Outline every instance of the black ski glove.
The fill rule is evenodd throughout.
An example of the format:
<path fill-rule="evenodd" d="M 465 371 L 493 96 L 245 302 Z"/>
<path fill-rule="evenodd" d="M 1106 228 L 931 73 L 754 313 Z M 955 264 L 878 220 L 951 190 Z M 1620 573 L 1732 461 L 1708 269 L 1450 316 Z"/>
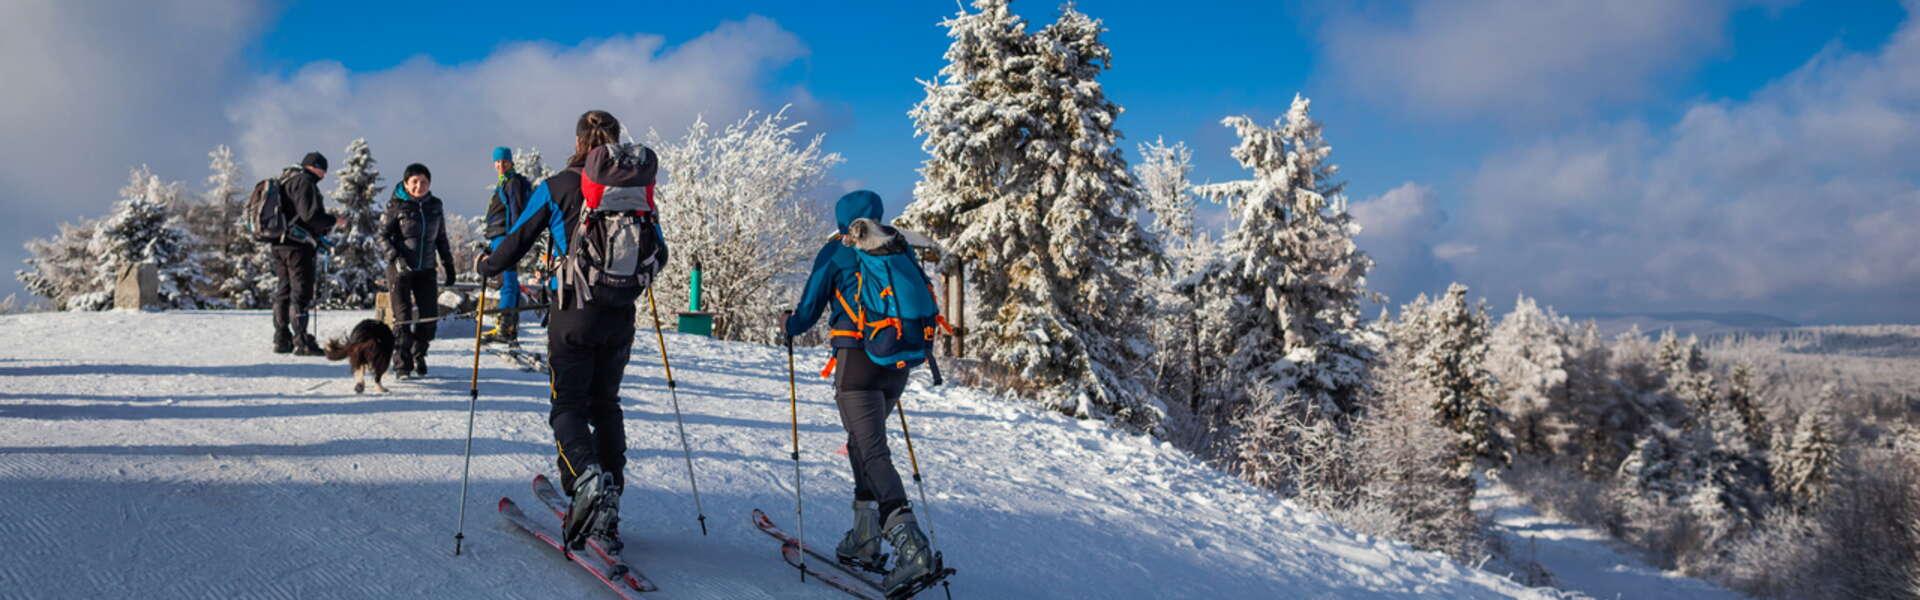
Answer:
<path fill-rule="evenodd" d="M 456 277 L 452 270 L 450 265 L 443 277 L 442 287 L 450 287 L 454 286 Z"/>

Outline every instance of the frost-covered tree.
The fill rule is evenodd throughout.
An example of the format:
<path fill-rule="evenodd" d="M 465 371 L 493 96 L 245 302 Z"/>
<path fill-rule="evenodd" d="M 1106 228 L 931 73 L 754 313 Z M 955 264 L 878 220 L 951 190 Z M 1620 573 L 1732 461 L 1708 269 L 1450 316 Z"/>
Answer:
<path fill-rule="evenodd" d="M 1389 343 L 1407 355 L 1413 375 L 1424 384 L 1435 419 L 1456 436 L 1457 450 L 1456 466 L 1464 476 L 1478 459 L 1505 465 L 1511 458 L 1511 445 L 1504 431 L 1504 416 L 1495 402 L 1499 383 L 1488 369 L 1489 318 L 1484 302 L 1468 303 L 1466 286 L 1455 283 L 1440 297 L 1430 301 L 1423 295 L 1402 309 L 1401 317 L 1389 329 Z"/>
<path fill-rule="evenodd" d="M 1020 386 L 1053 408 L 1078 416 L 1110 418 L 1139 429 L 1153 429 L 1165 415 L 1165 408 L 1141 378 L 1147 346 L 1142 319 L 1148 312 L 1148 293 L 1141 284 L 1141 265 L 1157 265 L 1159 250 L 1137 219 L 1140 192 L 1122 157 L 1115 121 L 1121 112 L 1097 80 L 1113 60 L 1101 22 L 1066 6 L 1054 23 L 1031 35 L 1003 0 L 976 0 L 976 12 L 945 20 L 952 41 L 939 80 L 925 83 L 926 96 L 911 112 L 927 153 L 914 203 L 903 212 L 901 223 L 941 241 L 953 258 L 966 262 L 981 305 L 993 308 L 970 333 L 986 361 L 1017 376 Z"/>
<path fill-rule="evenodd" d="M 1145 207 L 1154 216 L 1148 230 L 1161 242 L 1169 276 L 1148 279 L 1157 317 L 1151 320 L 1152 353 L 1151 362 L 1157 375 L 1156 386 L 1165 397 L 1186 399 L 1190 413 L 1197 408 L 1198 394 L 1195 339 L 1200 320 L 1189 288 L 1184 294 L 1175 285 L 1208 259 L 1205 252 L 1212 247 L 1195 230 L 1191 153 L 1184 143 L 1168 145 L 1160 138 L 1151 143 L 1136 146 L 1141 158 L 1134 168 L 1134 176 L 1139 183 Z"/>
<path fill-rule="evenodd" d="M 1142 160 L 1133 168 L 1145 205 L 1154 217 L 1148 228 L 1160 241 L 1176 274 L 1183 274 L 1183 251 L 1191 246 L 1196 235 L 1194 216 L 1195 198 L 1193 194 L 1191 152 L 1183 142 L 1167 145 L 1162 138 L 1153 142 L 1136 146 Z"/>
<path fill-rule="evenodd" d="M 1549 308 L 1543 311 L 1534 300 L 1523 295 L 1517 298 L 1513 311 L 1504 316 L 1490 336 L 1487 367 L 1500 384 L 1501 406 L 1510 418 L 1517 450 L 1533 454 L 1552 454 L 1568 449 L 1575 425 L 1558 412 L 1566 408 L 1568 401 L 1568 363 L 1572 349 L 1569 333 L 1571 325 Z"/>
<path fill-rule="evenodd" d="M 230 308 L 263 308 L 270 302 L 273 277 L 264 245 L 253 240 L 247 233 L 244 215 L 245 204 L 253 188 L 242 178 L 240 165 L 229 147 L 221 145 L 209 152 L 208 188 L 200 201 L 189 206 L 183 218 L 183 224 L 200 244 L 194 251 L 202 257 L 207 276 L 205 288 L 196 292 L 211 306 Z"/>
<path fill-rule="evenodd" d="M 1359 229 L 1347 212 L 1337 166 L 1328 160 L 1331 149 L 1322 137 L 1321 126 L 1309 116 L 1309 100 L 1296 96 L 1286 116 L 1269 129 L 1245 117 L 1229 117 L 1222 122 L 1236 130 L 1241 140 L 1231 153 L 1254 178 L 1197 187 L 1198 195 L 1227 204 L 1232 221 L 1216 257 L 1190 279 L 1211 322 L 1201 333 L 1199 347 L 1210 364 L 1206 374 L 1216 414 L 1233 415 L 1258 406 L 1277 403 L 1330 416 L 1352 415 L 1366 386 L 1366 370 L 1373 356 L 1359 334 L 1359 304 L 1371 295 L 1363 286 L 1372 261 L 1352 242 Z M 1249 381 L 1272 381 L 1282 397 L 1266 398 L 1250 394 Z"/>
<path fill-rule="evenodd" d="M 545 165 L 540 149 L 536 148 L 516 149 L 513 156 L 514 167 L 516 172 L 527 178 L 532 184 L 536 185 L 554 174 L 554 171 Z"/>
<path fill-rule="evenodd" d="M 384 187 L 379 185 L 382 176 L 365 138 L 357 138 L 348 145 L 342 166 L 333 173 L 338 177 L 333 199 L 341 205 L 336 226 L 328 237 L 335 243 L 324 270 L 326 280 L 319 285 L 316 301 L 322 308 L 372 308 L 385 276 L 385 254 L 379 230 L 382 209 L 379 200 Z"/>
<path fill-rule="evenodd" d="M 23 262 L 27 268 L 16 271 L 16 278 L 23 283 L 27 291 L 44 298 L 59 310 L 102 310 L 110 306 L 111 297 L 103 294 L 98 285 L 97 264 L 100 258 L 90 250 L 98 226 L 96 221 L 84 220 L 77 223 L 64 223 L 59 226 L 59 232 L 49 238 L 30 240 L 24 244 L 29 256 Z"/>
<path fill-rule="evenodd" d="M 703 301 L 714 314 L 714 335 L 723 339 L 773 342 L 777 331 L 770 320 L 795 293 L 795 287 L 803 281 L 807 262 L 832 229 L 807 200 L 842 157 L 822 150 L 823 136 L 801 137 L 807 123 L 790 121 L 784 110 L 770 114 L 751 113 L 717 131 L 698 118 L 684 135 L 670 140 L 650 131 L 646 143 L 656 151 L 662 166 L 657 193 L 661 226 L 670 249 L 670 262 L 658 276 L 654 292 L 661 311 L 670 313 L 686 303 L 690 269 L 696 260 L 703 264 Z"/>
<path fill-rule="evenodd" d="M 1783 452 L 1777 453 L 1775 477 L 1790 506 L 1796 511 L 1804 512 L 1818 506 L 1830 490 L 1838 458 L 1839 448 L 1830 398 L 1837 394 L 1830 385 L 1822 400 L 1800 415 L 1796 421 L 1792 435 Z"/>
<path fill-rule="evenodd" d="M 159 299 L 165 306 L 177 308 L 198 308 L 200 303 L 193 290 L 205 288 L 206 276 L 198 256 L 193 251 L 198 242 L 179 223 L 178 214 L 169 208 L 183 205 L 183 185 L 178 182 L 167 182 L 143 166 L 131 171 L 129 184 L 121 190 L 122 200 L 114 212 L 100 222 L 90 248 L 98 258 L 96 269 L 97 289 L 106 294 L 110 306 L 114 286 L 122 270 L 130 265 L 152 264 L 159 273 Z"/>

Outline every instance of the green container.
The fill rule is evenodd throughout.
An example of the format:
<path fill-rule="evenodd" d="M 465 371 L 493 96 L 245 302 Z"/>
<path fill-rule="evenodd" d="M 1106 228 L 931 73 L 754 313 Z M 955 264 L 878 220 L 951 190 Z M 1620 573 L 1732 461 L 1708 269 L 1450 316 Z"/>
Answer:
<path fill-rule="evenodd" d="M 701 289 L 702 279 L 702 272 L 701 263 L 696 260 L 691 273 L 689 300 L 689 310 L 678 314 L 677 330 L 682 333 L 710 337 L 712 333 L 713 318 L 711 313 L 702 311 Z"/>

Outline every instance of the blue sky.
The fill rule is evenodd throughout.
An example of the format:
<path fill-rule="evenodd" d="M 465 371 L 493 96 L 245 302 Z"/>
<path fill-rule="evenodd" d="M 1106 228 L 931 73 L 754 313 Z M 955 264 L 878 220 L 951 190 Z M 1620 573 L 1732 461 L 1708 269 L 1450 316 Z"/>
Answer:
<path fill-rule="evenodd" d="M 1362 243 L 1382 263 L 1373 283 L 1398 302 L 1462 279 L 1503 306 L 1522 290 L 1572 311 L 1757 310 L 1809 322 L 1920 321 L 1911 296 L 1920 286 L 1920 267 L 1900 259 L 1920 248 L 1883 239 L 1913 232 L 1918 175 L 1910 142 L 1880 142 L 1871 132 L 1920 127 L 1920 94 L 1900 83 L 1918 44 L 1899 44 L 1908 13 L 1900 2 L 1637 2 L 1568 4 L 1488 0 L 1445 3 L 1116 2 L 1085 0 L 1078 9 L 1105 21 L 1115 60 L 1103 83 L 1126 111 L 1119 124 L 1131 145 L 1161 136 L 1193 146 L 1200 181 L 1242 177 L 1226 152 L 1235 140 L 1218 119 L 1238 113 L 1271 120 L 1297 92 L 1312 98 L 1365 227 Z M 790 103 L 846 160 L 834 177 L 881 192 L 895 209 L 908 199 L 921 154 L 905 112 L 923 95 L 915 79 L 935 76 L 947 41 L 937 22 L 957 9 L 949 2 L 653 3 L 608 12 L 604 2 L 546 6 L 490 1 L 395 6 L 357 1 L 258 3 L 167 1 L 139 11 L 108 11 L 54 4 L 0 8 L 47 55 L 87 39 L 109 48 L 52 69 L 83 80 L 91 68 L 122 82 L 71 86 L 122 124 L 69 149 L 155 170 L 197 186 L 204 177 L 204 147 L 232 143 L 257 171 L 316 147 L 335 156 L 350 138 L 365 135 L 390 171 L 417 159 L 462 178 L 483 178 L 486 150 L 495 144 L 561 149 L 571 120 L 549 116 L 602 105 L 634 124 L 677 130 L 698 112 L 717 122 Z M 0 229 L 0 261 L 17 262 L 19 243 L 74 215 L 33 201 L 57 185 L 45 171 L 0 168 L 0 187 L 22 191 L 2 201 L 27 217 Z M 1774 237 L 1760 220 L 1796 205 L 1767 190 L 1800 188 L 1826 195 L 1815 227 Z M 593 77 L 606 73 L 671 81 L 674 91 L 608 99 Z M 122 181 L 114 167 L 73 208 L 101 213 Z M 21 114 L 55 113 L 75 100 L 47 91 L 13 106 Z M 1020 0 L 1014 7 L 1036 29 L 1057 14 L 1055 2 Z M 1794 148 L 1821 148 L 1830 158 L 1799 168 L 1753 169 L 1791 160 Z M 24 139 L 56 132 L 19 124 L 0 133 Z M 1833 123 L 1864 124 L 1853 138 L 1831 133 Z M 612 67 L 595 62 L 594 52 L 621 54 Z M 31 77 L 40 65 L 3 66 Z"/>

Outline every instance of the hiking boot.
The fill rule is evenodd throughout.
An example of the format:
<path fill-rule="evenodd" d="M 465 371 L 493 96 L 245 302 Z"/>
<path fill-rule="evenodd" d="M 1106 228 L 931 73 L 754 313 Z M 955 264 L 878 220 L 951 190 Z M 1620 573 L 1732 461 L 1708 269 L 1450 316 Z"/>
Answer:
<path fill-rule="evenodd" d="M 589 465 L 574 478 L 571 489 L 572 501 L 564 521 L 566 546 L 575 551 L 584 548 L 586 539 L 598 530 L 605 527 L 604 519 L 609 507 L 615 505 L 608 502 L 610 495 L 617 503 L 618 488 L 611 485 L 610 478 L 605 475 L 598 465 Z M 617 519 L 617 505 L 612 510 L 613 517 Z"/>
<path fill-rule="evenodd" d="M 846 532 L 836 549 L 836 555 L 843 565 L 855 566 L 873 572 L 884 572 L 886 555 L 882 553 L 882 533 L 880 522 L 878 503 L 874 501 L 856 501 L 852 504 L 854 515 L 854 523 L 852 528 Z"/>
<path fill-rule="evenodd" d="M 284 334 L 277 334 L 274 339 L 272 349 L 275 354 L 287 354 L 293 352 L 294 346 L 291 337 Z"/>
<path fill-rule="evenodd" d="M 938 558 L 931 550 L 927 539 L 920 529 L 911 510 L 902 508 L 888 517 L 884 529 L 884 535 L 894 549 L 896 559 L 892 570 L 887 574 L 881 586 L 890 598 L 905 596 L 924 588 L 943 575 L 943 568 Z"/>
<path fill-rule="evenodd" d="M 412 372 L 413 368 L 411 361 L 406 359 L 404 355 L 396 353 L 393 357 L 389 371 L 397 378 L 403 380 L 409 380 L 413 378 Z"/>
<path fill-rule="evenodd" d="M 414 366 L 414 372 L 416 377 L 426 377 L 428 373 L 426 356 L 427 356 L 428 343 L 417 343 L 411 362 Z"/>
<path fill-rule="evenodd" d="M 294 345 L 292 353 L 297 356 L 324 356 L 324 351 L 317 343 L 313 336 L 302 334 Z"/>

